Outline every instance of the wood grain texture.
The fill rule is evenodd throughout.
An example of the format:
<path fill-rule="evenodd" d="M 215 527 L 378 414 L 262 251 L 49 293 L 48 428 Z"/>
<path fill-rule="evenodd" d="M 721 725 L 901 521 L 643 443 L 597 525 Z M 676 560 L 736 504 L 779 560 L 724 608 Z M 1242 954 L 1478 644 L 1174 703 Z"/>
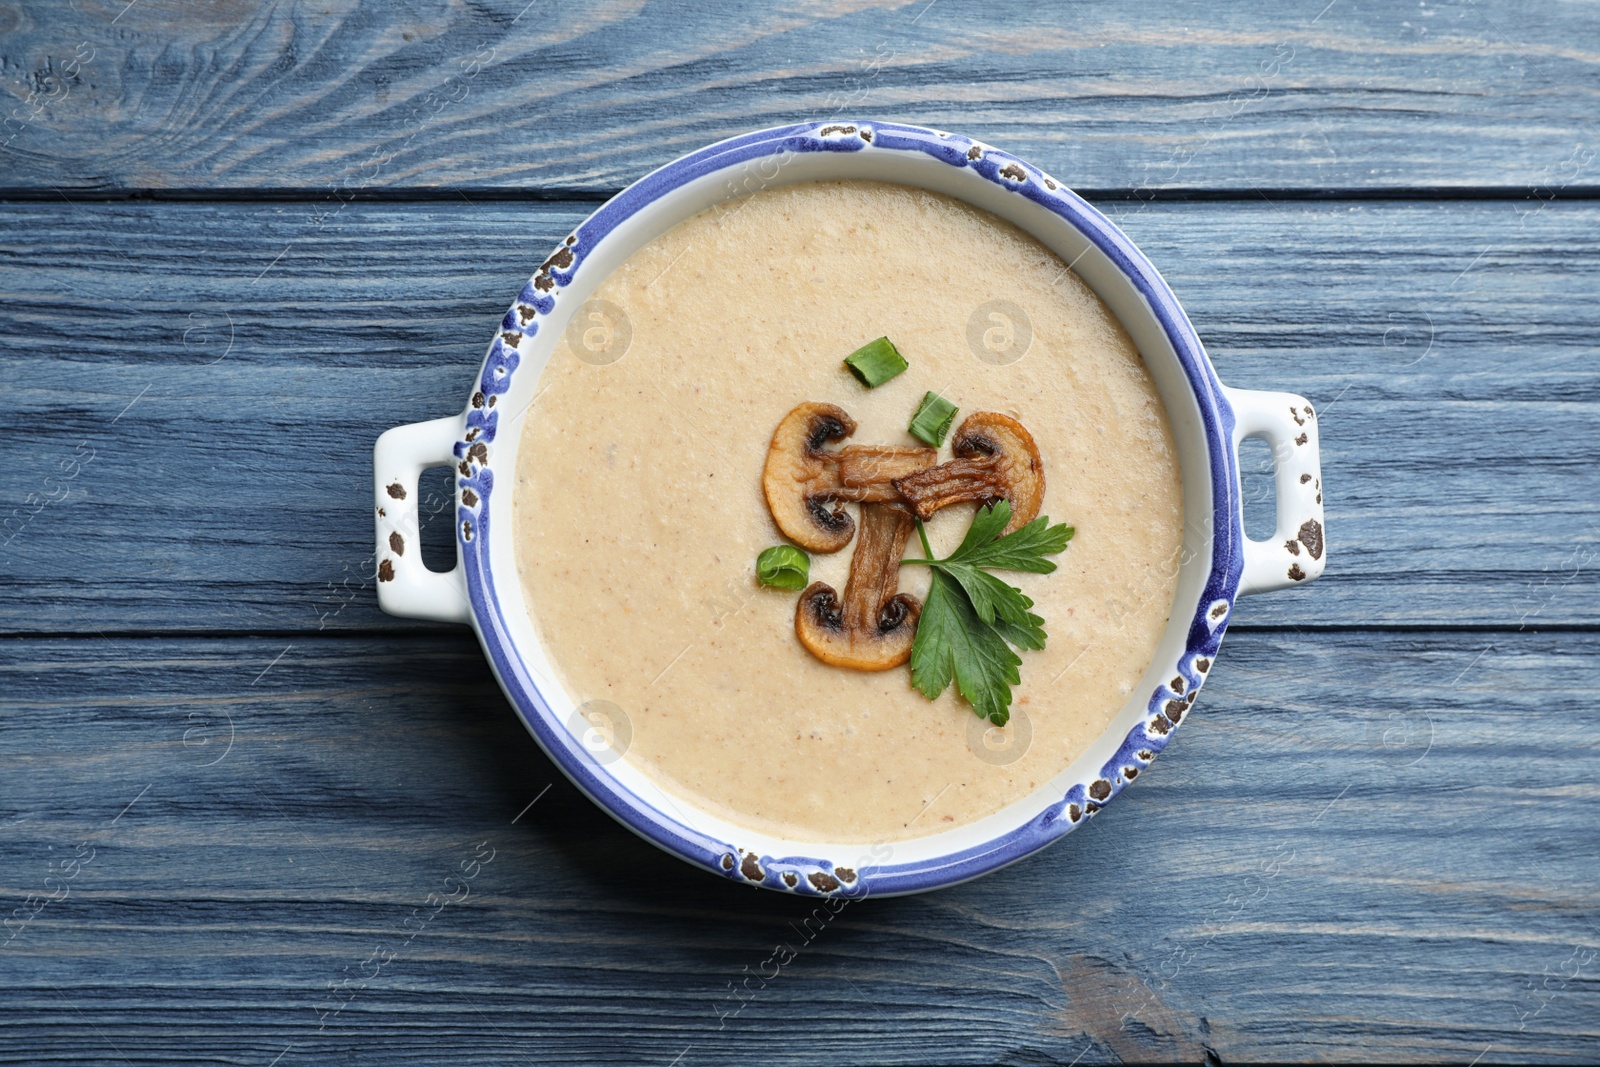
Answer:
<path fill-rule="evenodd" d="M 1600 743 L 1571 697 L 1600 685 L 1600 634 L 1496 635 L 1472 646 L 1451 635 L 1242 633 L 1230 636 L 1197 710 L 1160 761 L 1094 823 L 1041 855 L 973 884 L 917 898 L 860 901 L 807 927 L 815 906 L 735 886 L 669 858 L 623 831 L 567 784 L 524 735 L 467 636 L 10 640 L 0 661 L 0 892 L 9 911 L 33 895 L 63 890 L 0 948 L 0 1062 L 327 1063 L 564 1062 L 604 1052 L 623 1063 L 742 1064 L 850 1064 L 1360 1059 L 1591 1062 L 1600 1043 L 1600 897 L 1591 870 L 1600 839 Z M 798 952 L 784 967 L 765 962 L 785 942 Z M 62 881 L 61 859 L 90 856 Z M 461 898 L 434 911 L 428 893 Z M 742 1004 L 729 989 L 752 976 Z"/>
<path fill-rule="evenodd" d="M 318 205 L 14 204 L 0 208 L 0 425 L 1 629 L 10 633 L 220 629 L 288 631 L 416 627 L 378 612 L 371 589 L 370 446 L 384 428 L 458 411 L 497 319 L 534 265 L 587 210 L 566 204 L 353 205 L 326 216 Z M 1328 577 L 1307 589 L 1244 601 L 1234 625 L 1588 625 L 1600 620 L 1596 555 L 1600 541 L 1600 397 L 1592 347 L 1600 322 L 1600 207 L 1587 204 L 1258 204 L 1106 205 L 1166 274 L 1193 317 L 1225 381 L 1235 386 L 1300 390 L 1321 407 L 1330 553 Z M 1271 492 L 1264 468 L 1251 467 L 1245 490 L 1255 498 Z M 448 512 L 443 491 L 424 510 Z"/>
<path fill-rule="evenodd" d="M 316 188 L 347 198 L 360 191 L 449 187 L 614 190 L 683 152 L 739 131 L 800 119 L 869 114 L 959 130 L 1020 154 L 1076 187 L 1107 189 L 1398 188 L 1430 187 L 1593 188 L 1600 140 L 1600 13 L 1582 3 L 1533 7 L 1500 0 L 1394 5 L 1372 0 L 1254 3 L 1220 11 L 1215 4 L 987 4 L 972 0 L 810 0 L 796 4 L 535 0 L 283 3 L 78 0 L 0 6 L 0 188 L 69 191 Z"/>
<path fill-rule="evenodd" d="M 0 368 L 0 1063 L 384 1064 L 582 1062 L 779 1065 L 1289 1060 L 1593 1062 L 1600 1054 L 1599 746 L 1582 701 L 1600 682 L 1599 206 L 1600 100 L 1600 8 L 1481 0 L 1394 6 L 1367 0 L 1244 5 L 985 4 L 972 0 L 804 0 L 800 3 L 494 0 L 1 3 Z M 1165 272 L 1230 385 L 1303 391 L 1322 415 L 1331 569 L 1309 589 L 1242 601 L 1199 708 L 1155 767 L 1092 824 L 1041 855 L 975 883 L 925 897 L 855 902 L 837 916 L 702 874 L 632 837 L 570 787 L 515 721 L 470 635 L 382 616 L 370 588 L 370 448 L 383 428 L 458 411 L 494 324 L 534 264 L 608 192 L 715 138 L 774 123 L 849 113 L 921 122 L 977 135 L 1089 190 Z M 1266 469 L 1245 469 L 1251 510 L 1264 506 Z M 444 512 L 447 494 L 424 481 L 424 512 Z M 441 520 L 423 538 L 449 549 Z"/>

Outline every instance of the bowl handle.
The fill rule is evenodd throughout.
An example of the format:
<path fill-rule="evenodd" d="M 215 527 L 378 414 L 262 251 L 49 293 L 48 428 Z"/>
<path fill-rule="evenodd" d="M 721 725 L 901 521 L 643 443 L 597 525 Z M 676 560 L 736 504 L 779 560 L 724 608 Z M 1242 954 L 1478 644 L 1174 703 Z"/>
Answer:
<path fill-rule="evenodd" d="M 1296 586 L 1314 580 L 1323 573 L 1326 560 L 1323 495 L 1320 473 L 1318 421 L 1311 404 L 1303 397 L 1291 393 L 1223 388 L 1236 416 L 1232 445 L 1237 459 L 1240 442 L 1249 437 L 1262 437 L 1271 445 L 1275 466 L 1276 530 L 1271 541 L 1243 540 L 1243 571 L 1238 593 L 1246 595 Z"/>
<path fill-rule="evenodd" d="M 418 478 L 425 468 L 455 464 L 454 447 L 464 432 L 464 417 L 459 415 L 389 429 L 379 437 L 374 448 L 377 581 L 378 606 L 391 615 L 443 622 L 470 622 L 471 614 L 459 558 L 453 569 L 444 573 L 428 569 L 422 561 L 418 511 Z"/>

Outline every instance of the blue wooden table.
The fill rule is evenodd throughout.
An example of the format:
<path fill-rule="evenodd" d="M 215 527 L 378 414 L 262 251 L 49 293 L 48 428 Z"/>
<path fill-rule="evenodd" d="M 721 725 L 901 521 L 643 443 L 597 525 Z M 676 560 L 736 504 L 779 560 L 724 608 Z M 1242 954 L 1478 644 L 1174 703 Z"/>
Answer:
<path fill-rule="evenodd" d="M 619 1062 L 693 1065 L 1370 1059 L 1479 1062 L 1600 1059 L 1600 715 L 1600 371 L 1600 12 L 1592 5 L 1330 3 L 1001 5 L 970 0 L 840 0 L 790 5 L 531 0 L 202 4 L 157 0 L 0 4 L 0 902 L 0 1062 L 257 1064 Z M 1315 587 L 1242 603 L 1199 709 L 1161 761 L 1095 823 L 1029 862 L 945 893 L 853 905 L 779 970 L 767 962 L 810 909 L 701 874 L 639 842 L 575 792 L 521 731 L 467 632 L 379 614 L 371 583 L 370 444 L 383 428 L 455 412 L 498 315 L 553 242 L 618 187 L 686 150 L 749 127 L 847 114 L 904 119 L 966 132 L 1026 157 L 1091 196 L 1166 272 L 1230 385 L 1303 391 L 1321 410 L 1331 567 Z M 449 554 L 443 519 L 424 551 Z M 445 885 L 475 865 L 465 898 Z M 443 478 L 424 497 L 445 510 Z"/>

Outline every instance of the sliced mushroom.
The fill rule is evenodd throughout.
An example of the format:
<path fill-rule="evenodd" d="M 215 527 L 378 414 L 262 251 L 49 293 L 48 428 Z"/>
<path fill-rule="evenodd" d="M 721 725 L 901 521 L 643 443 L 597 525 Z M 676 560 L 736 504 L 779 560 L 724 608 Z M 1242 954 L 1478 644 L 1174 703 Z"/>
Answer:
<path fill-rule="evenodd" d="M 897 504 L 870 503 L 861 507 L 861 532 L 853 555 L 842 604 L 834 589 L 824 582 L 814 582 L 801 593 L 795 615 L 796 632 L 803 646 L 825 664 L 865 671 L 883 671 L 902 665 L 909 659 L 922 603 L 913 595 L 897 592 L 900 561 L 914 524 L 911 514 Z"/>
<path fill-rule="evenodd" d="M 1003 498 L 1009 501 L 1013 512 L 1004 532 L 1009 533 L 1034 520 L 1040 509 L 1046 483 L 1038 449 L 1029 431 L 1013 418 L 995 412 L 977 412 L 965 419 L 952 439 L 956 459 L 895 480 L 893 485 L 919 518 L 925 520 L 944 507 L 963 502 L 991 503 Z"/>
<path fill-rule="evenodd" d="M 828 492 L 833 499 L 873 503 L 897 502 L 902 498 L 892 483 L 897 479 L 932 467 L 938 454 L 933 448 L 865 445 L 852 445 L 837 453 L 837 478 L 840 488 Z"/>
<path fill-rule="evenodd" d="M 892 483 L 895 479 L 930 467 L 937 457 L 933 449 L 880 446 L 852 446 L 839 450 L 827 450 L 823 445 L 849 437 L 857 429 L 854 420 L 836 405 L 808 401 L 796 407 L 782 420 L 772 438 L 763 475 L 763 488 L 772 516 L 784 535 L 812 552 L 831 553 L 843 548 L 855 533 L 855 523 L 849 514 L 834 505 L 840 502 L 890 502 L 900 498 Z"/>
<path fill-rule="evenodd" d="M 831 404 L 808 402 L 797 406 L 781 421 L 772 438 L 763 474 L 763 489 L 771 514 L 782 533 L 801 547 L 817 553 L 833 553 L 847 545 L 854 533 L 854 520 L 842 509 L 831 506 L 826 491 L 839 488 L 836 453 L 822 449 L 827 442 L 841 440 L 853 434 L 857 425 L 843 409 Z"/>

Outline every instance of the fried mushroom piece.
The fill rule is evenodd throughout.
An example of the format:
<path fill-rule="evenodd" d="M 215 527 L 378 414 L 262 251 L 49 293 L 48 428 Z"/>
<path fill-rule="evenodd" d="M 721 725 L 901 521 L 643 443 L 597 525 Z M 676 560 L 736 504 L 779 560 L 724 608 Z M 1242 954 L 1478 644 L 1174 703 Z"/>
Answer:
<path fill-rule="evenodd" d="M 861 507 L 861 532 L 852 559 L 842 603 L 831 585 L 815 581 L 801 593 L 796 609 L 795 628 L 802 645 L 825 664 L 863 671 L 881 671 L 904 665 L 910 656 L 922 604 L 915 596 L 897 591 L 900 561 L 914 524 L 911 514 L 898 504 L 868 503 Z"/>
<path fill-rule="evenodd" d="M 799 546 L 812 552 L 832 553 L 848 545 L 855 531 L 855 521 L 841 508 L 834 507 L 826 491 L 838 489 L 837 453 L 823 450 L 825 443 L 842 440 L 854 433 L 857 424 L 837 405 L 808 401 L 795 407 L 779 424 L 771 440 L 763 474 L 763 489 L 772 517 L 782 533 Z"/>
<path fill-rule="evenodd" d="M 871 503 L 899 502 L 902 497 L 892 484 L 896 479 L 928 469 L 936 461 L 937 453 L 933 448 L 868 445 L 853 445 L 839 451 L 837 466 L 839 489 L 829 492 L 832 499 Z"/>
<path fill-rule="evenodd" d="M 836 506 L 840 502 L 889 502 L 901 499 L 893 484 L 894 479 L 931 467 L 937 455 L 932 449 L 883 446 L 850 446 L 836 451 L 823 446 L 854 434 L 857 424 L 844 410 L 832 404 L 809 402 L 797 406 L 781 421 L 771 440 L 763 475 L 763 491 L 774 520 L 783 534 L 801 547 L 816 553 L 832 553 L 845 547 L 856 532 L 852 516 Z"/>
<path fill-rule="evenodd" d="M 927 521 L 937 510 L 961 502 L 992 503 L 1003 498 L 1010 502 L 1013 514 L 1003 532 L 1010 533 L 1033 520 L 1041 508 L 1045 485 L 1043 467 L 1036 444 L 1027 429 L 1009 416 L 992 412 L 977 412 L 965 419 L 952 439 L 955 459 L 894 480 L 893 485 L 918 518 Z"/>

